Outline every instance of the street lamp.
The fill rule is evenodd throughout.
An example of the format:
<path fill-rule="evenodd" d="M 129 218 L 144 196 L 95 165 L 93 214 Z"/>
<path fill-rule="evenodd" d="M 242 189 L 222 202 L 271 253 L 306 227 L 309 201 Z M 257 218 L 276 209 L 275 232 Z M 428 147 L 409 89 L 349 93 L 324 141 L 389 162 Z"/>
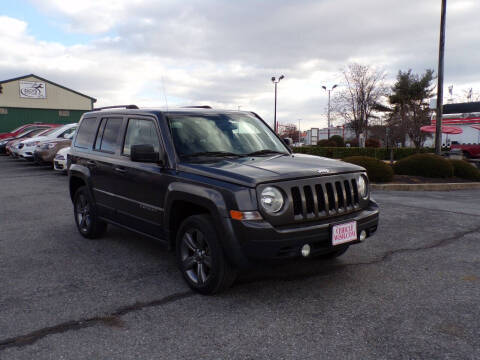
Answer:
<path fill-rule="evenodd" d="M 323 89 L 328 92 L 328 116 L 327 114 L 328 127 L 327 136 L 329 140 L 330 138 L 330 105 L 331 91 L 332 91 L 339 85 L 335 84 L 331 89 L 327 89 L 327 87 L 326 86 L 322 86 Z"/>
<path fill-rule="evenodd" d="M 271 80 L 274 84 L 275 88 L 275 96 L 274 115 L 274 130 L 276 134 L 277 132 L 277 124 L 276 117 L 277 99 L 277 85 L 284 77 L 284 75 L 281 75 L 277 81 L 276 77 L 272 77 Z"/>
<path fill-rule="evenodd" d="M 298 119 L 298 142 L 300 147 L 301 141 L 301 132 L 300 125 L 301 119 Z"/>

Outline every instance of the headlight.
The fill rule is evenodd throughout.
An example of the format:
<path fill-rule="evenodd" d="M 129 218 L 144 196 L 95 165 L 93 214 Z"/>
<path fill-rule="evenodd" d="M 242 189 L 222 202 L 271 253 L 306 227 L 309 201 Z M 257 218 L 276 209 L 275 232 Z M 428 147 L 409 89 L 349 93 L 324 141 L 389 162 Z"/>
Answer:
<path fill-rule="evenodd" d="M 54 143 L 48 143 L 40 145 L 40 148 L 43 149 L 50 149 L 54 147 L 55 147 L 56 144 Z"/>
<path fill-rule="evenodd" d="M 55 160 L 65 160 L 65 157 L 62 155 L 57 154 L 55 157 Z"/>
<path fill-rule="evenodd" d="M 358 178 L 358 192 L 361 197 L 365 199 L 368 195 L 368 189 L 366 176 L 362 174 Z"/>
<path fill-rule="evenodd" d="M 277 213 L 282 209 L 284 202 L 284 198 L 282 192 L 278 188 L 269 186 L 264 189 L 261 193 L 260 199 L 260 203 L 263 209 L 269 214 L 273 214 Z"/>

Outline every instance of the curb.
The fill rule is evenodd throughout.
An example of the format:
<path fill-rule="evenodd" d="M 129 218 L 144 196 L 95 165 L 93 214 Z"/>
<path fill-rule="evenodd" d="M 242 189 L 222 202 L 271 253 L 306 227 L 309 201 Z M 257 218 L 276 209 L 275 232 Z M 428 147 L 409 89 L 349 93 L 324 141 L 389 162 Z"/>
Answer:
<path fill-rule="evenodd" d="M 470 183 L 441 183 L 419 184 L 370 184 L 371 189 L 377 190 L 394 191 L 446 191 L 459 190 L 476 189 L 480 189 L 480 182 L 474 182 Z"/>

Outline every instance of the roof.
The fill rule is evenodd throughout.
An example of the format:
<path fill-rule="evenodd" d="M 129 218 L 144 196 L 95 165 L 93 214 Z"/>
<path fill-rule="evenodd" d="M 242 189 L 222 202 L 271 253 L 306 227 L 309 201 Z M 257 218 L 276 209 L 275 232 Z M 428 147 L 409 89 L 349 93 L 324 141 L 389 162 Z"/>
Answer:
<path fill-rule="evenodd" d="M 0 84 L 24 79 L 30 77 L 34 77 L 38 79 L 49 83 L 55 86 L 59 87 L 76 94 L 90 99 L 94 102 L 98 101 L 97 100 L 97 99 L 81 93 L 72 89 L 66 87 L 41 77 L 34 74 L 30 74 L 26 75 L 9 79 L 3 80 L 0 81 Z"/>
<path fill-rule="evenodd" d="M 251 114 L 253 113 L 248 111 L 228 110 L 216 109 L 194 108 L 179 108 L 167 109 L 158 107 L 160 108 L 143 108 L 135 109 L 117 108 L 101 110 L 97 110 L 89 111 L 89 113 L 97 112 L 102 113 L 123 113 L 134 114 L 157 113 L 162 113 L 167 115 L 176 114 L 194 114 L 211 115 L 231 113 L 240 114 Z"/>
<path fill-rule="evenodd" d="M 443 104 L 443 114 L 448 114 L 467 113 L 480 112 L 480 102 L 469 102 L 465 103 Z"/>

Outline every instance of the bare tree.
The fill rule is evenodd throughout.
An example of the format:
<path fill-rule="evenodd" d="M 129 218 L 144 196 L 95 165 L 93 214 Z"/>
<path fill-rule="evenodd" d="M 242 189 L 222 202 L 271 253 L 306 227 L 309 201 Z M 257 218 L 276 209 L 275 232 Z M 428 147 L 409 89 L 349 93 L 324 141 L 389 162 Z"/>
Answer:
<path fill-rule="evenodd" d="M 367 134 L 369 122 L 372 118 L 376 118 L 375 113 L 377 104 L 381 102 L 382 98 L 386 96 L 388 92 L 388 87 L 384 84 L 385 72 L 369 66 L 356 63 L 352 63 L 342 70 L 342 72 L 346 85 L 344 89 L 336 93 L 333 100 L 333 109 L 345 119 L 346 125 L 354 131 L 358 141 L 361 133 Z"/>

